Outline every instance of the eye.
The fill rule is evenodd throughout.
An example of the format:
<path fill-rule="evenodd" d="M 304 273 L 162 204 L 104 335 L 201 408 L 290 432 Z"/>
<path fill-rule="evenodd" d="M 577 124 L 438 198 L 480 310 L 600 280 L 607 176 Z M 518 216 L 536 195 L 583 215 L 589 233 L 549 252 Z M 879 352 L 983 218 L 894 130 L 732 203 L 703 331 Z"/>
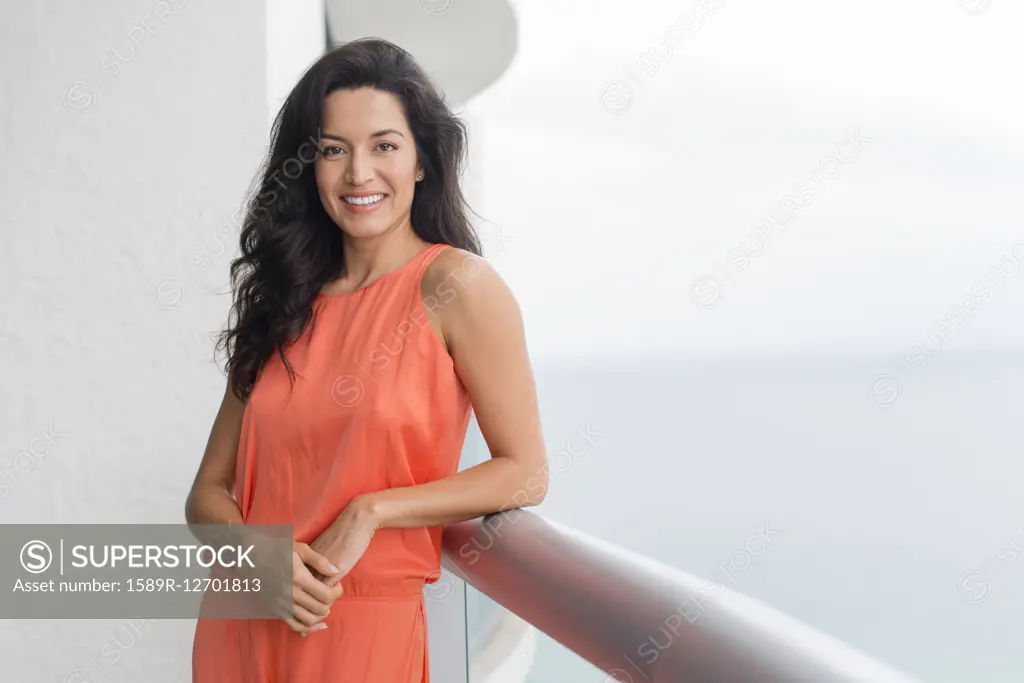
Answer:
<path fill-rule="evenodd" d="M 397 146 L 390 142 L 382 142 L 379 146 L 379 147 L 386 146 L 390 146 L 393 150 L 397 150 Z"/>
<path fill-rule="evenodd" d="M 322 156 L 329 158 L 336 156 L 344 151 L 342 148 L 336 145 L 329 145 L 321 148 L 321 152 Z"/>

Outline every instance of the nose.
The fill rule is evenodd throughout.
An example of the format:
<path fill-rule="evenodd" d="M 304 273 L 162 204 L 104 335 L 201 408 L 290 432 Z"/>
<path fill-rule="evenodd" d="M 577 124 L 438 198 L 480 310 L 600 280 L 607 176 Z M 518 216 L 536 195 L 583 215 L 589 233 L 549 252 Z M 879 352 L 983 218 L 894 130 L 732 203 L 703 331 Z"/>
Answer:
<path fill-rule="evenodd" d="M 353 186 L 359 186 L 364 184 L 370 180 L 372 175 L 371 165 L 367 162 L 363 160 L 363 156 L 359 151 L 354 151 L 350 156 L 350 162 L 348 166 L 346 181 Z"/>

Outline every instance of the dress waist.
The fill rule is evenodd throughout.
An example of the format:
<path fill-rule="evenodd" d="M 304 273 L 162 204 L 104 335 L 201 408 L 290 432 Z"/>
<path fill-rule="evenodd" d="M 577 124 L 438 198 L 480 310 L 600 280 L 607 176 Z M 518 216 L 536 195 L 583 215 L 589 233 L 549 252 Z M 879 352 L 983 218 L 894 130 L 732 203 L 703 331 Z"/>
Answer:
<path fill-rule="evenodd" d="M 426 581 L 426 577 L 413 577 L 398 579 L 374 580 L 354 579 L 349 576 L 345 576 L 340 580 L 345 593 L 338 599 L 353 598 L 422 597 Z"/>

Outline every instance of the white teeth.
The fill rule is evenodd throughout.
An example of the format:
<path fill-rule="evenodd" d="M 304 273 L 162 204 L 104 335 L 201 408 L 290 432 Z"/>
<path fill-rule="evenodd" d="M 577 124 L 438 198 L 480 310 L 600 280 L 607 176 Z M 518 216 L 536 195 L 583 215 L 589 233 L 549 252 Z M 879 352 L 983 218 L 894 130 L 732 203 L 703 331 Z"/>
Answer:
<path fill-rule="evenodd" d="M 343 197 L 344 201 L 350 204 L 359 205 L 367 205 L 376 203 L 380 201 L 384 198 L 384 194 L 380 194 L 363 197 Z"/>

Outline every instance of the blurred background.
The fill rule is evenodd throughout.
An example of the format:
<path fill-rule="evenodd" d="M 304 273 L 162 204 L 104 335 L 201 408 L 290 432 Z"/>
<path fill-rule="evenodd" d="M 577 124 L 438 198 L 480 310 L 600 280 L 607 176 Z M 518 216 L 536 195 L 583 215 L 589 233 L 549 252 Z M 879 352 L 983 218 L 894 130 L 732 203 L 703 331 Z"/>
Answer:
<path fill-rule="evenodd" d="M 0 251 L 0 368 L 6 389 L 0 419 L 0 523 L 178 523 L 225 383 L 211 348 L 230 306 L 228 265 L 236 253 L 242 203 L 268 144 L 270 121 L 294 82 L 327 46 L 371 34 L 394 40 L 420 59 L 470 126 L 470 163 L 465 181 L 487 257 L 514 290 L 523 312 L 552 466 L 551 491 L 537 513 L 699 577 L 715 574 L 753 534 L 772 529 L 767 550 L 720 580 L 924 682 L 1011 683 L 1024 671 L 1019 625 L 1024 608 L 1024 475 L 1019 438 L 1024 380 L 1024 234 L 1019 208 L 1024 169 L 1024 93 L 1018 85 L 1024 6 L 1004 0 L 837 1 L 323 0 L 108 0 L 101 4 L 47 0 L 0 6 L 0 201 L 4 246 Z M 36 681 L 180 681 L 188 678 L 193 621 L 3 621 L 0 643 L 6 678 Z M 430 642 L 440 650 L 464 637 L 474 682 L 604 683 L 608 676 L 528 625 L 516 632 L 503 608 L 458 582 L 465 634 L 440 626 L 445 600 L 434 600 Z M 481 663 L 501 627 L 517 634 L 504 669 Z M 485 457 L 478 431 L 471 432 L 463 463 Z"/>

